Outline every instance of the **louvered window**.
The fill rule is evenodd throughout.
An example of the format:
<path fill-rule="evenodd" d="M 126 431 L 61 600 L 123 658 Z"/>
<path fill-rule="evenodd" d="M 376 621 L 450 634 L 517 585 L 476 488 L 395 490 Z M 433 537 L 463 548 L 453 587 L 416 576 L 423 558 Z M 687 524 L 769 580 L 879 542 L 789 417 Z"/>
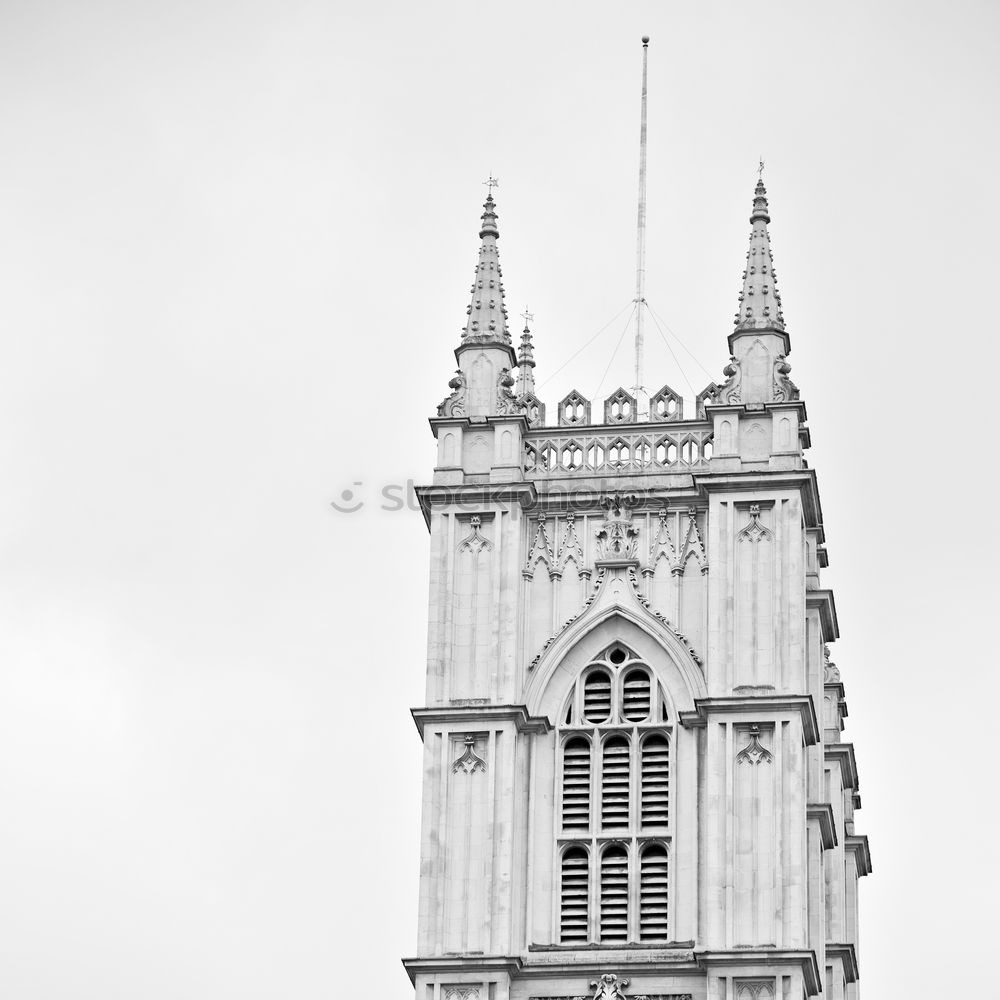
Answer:
<path fill-rule="evenodd" d="M 641 941 L 668 939 L 668 857 L 666 848 L 661 844 L 649 844 L 642 850 L 640 866 L 640 911 L 639 920 Z"/>
<path fill-rule="evenodd" d="M 663 734 L 653 733 L 645 738 L 642 744 L 641 755 L 641 821 L 644 826 L 667 825 L 669 817 L 669 742 Z"/>
<path fill-rule="evenodd" d="M 604 850 L 601 860 L 600 905 L 600 943 L 625 943 L 628 939 L 628 853 L 622 845 L 611 845 Z"/>
<path fill-rule="evenodd" d="M 562 862 L 561 911 L 560 933 L 562 944 L 584 943 L 589 940 L 589 857 L 586 848 L 573 846 L 564 851 Z"/>
<path fill-rule="evenodd" d="M 644 721 L 650 716 L 651 698 L 650 676 L 644 668 L 633 668 L 625 674 L 623 684 L 623 703 L 622 712 L 625 719 L 629 721 L 638 722 Z"/>
<path fill-rule="evenodd" d="M 584 718 L 590 723 L 602 723 L 610 720 L 611 710 L 611 696 L 612 688 L 610 675 L 602 670 L 594 670 L 588 676 L 584 685 Z"/>
<path fill-rule="evenodd" d="M 670 854 L 670 782 L 671 720 L 663 686 L 658 682 L 656 670 L 621 642 L 614 642 L 582 669 L 560 713 L 561 786 L 558 832 L 561 867 L 556 921 L 563 944 L 609 944 L 617 947 L 668 941 L 668 866 Z"/>
<path fill-rule="evenodd" d="M 573 737 L 564 746 L 562 801 L 562 823 L 564 828 L 575 829 L 587 829 L 590 824 L 591 745 L 586 737 Z"/>
<path fill-rule="evenodd" d="M 625 736 L 613 736 L 606 741 L 603 748 L 601 816 L 603 828 L 627 827 L 629 820 L 630 754 L 630 742 Z"/>

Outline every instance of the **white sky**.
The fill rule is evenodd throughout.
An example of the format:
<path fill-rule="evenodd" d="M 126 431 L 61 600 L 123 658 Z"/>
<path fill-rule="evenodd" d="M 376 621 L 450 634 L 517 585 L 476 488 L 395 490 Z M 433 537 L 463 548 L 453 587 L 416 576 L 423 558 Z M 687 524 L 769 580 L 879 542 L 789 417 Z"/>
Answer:
<path fill-rule="evenodd" d="M 773 242 L 798 382 L 808 406 L 828 538 L 843 639 L 837 644 L 863 786 L 858 829 L 870 833 L 876 874 L 862 884 L 864 994 L 915 998 L 982 993 L 992 948 L 996 879 L 996 538 L 993 501 L 1000 148 L 1000 7 L 990 3 L 509 3 L 131 2 L 0 4 L 0 388 L 2 689 L 0 693 L 0 993 L 11 1000 L 195 1000 L 413 995 L 398 959 L 415 948 L 420 743 L 407 710 L 423 701 L 427 537 L 420 515 L 378 510 L 382 485 L 429 478 L 434 448 L 425 420 L 445 393 L 465 310 L 487 173 L 499 175 L 500 248 L 511 315 L 532 306 L 540 383 L 632 297 L 640 34 L 651 34 L 648 299 L 716 379 L 720 376 L 745 253 L 757 156 L 765 157 Z M 573 386 L 592 397 L 621 330 L 618 323 L 540 391 L 552 404 Z M 652 324 L 647 329 L 648 381 L 691 392 Z M 351 517 L 327 506 L 346 487 L 368 502 Z M 623 347 L 600 395 L 629 380 L 629 356 Z M 699 390 L 710 378 L 680 350 L 688 380 Z"/>

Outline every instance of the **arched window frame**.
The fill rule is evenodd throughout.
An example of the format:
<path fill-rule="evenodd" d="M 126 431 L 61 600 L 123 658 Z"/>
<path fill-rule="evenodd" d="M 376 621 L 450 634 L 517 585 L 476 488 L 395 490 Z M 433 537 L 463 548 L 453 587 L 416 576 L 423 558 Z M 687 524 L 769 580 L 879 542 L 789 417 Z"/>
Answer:
<path fill-rule="evenodd" d="M 674 724 L 663 685 L 652 665 L 634 653 L 625 643 L 614 642 L 581 669 L 560 713 L 557 741 L 556 855 L 561 886 L 563 853 L 573 845 L 586 845 L 590 861 L 589 944 L 601 944 L 601 887 L 602 859 L 608 846 L 616 843 L 625 846 L 628 870 L 627 946 L 650 946 L 662 943 L 664 939 L 642 938 L 640 923 L 641 888 L 640 881 L 641 856 L 648 845 L 663 845 L 667 855 L 668 939 L 672 928 L 673 891 L 669 875 L 673 870 L 673 804 L 669 799 L 675 784 Z M 623 826 L 605 827 L 603 820 L 604 753 L 608 740 L 623 736 L 628 740 L 629 782 L 628 823 Z M 590 749 L 588 827 L 568 827 L 563 826 L 565 759 L 565 746 L 581 736 L 588 740 Z M 668 756 L 667 781 L 667 823 L 642 824 L 642 749 L 647 739 L 655 735 L 665 736 Z M 596 670 L 604 670 L 611 675 L 611 713 L 606 722 L 589 722 L 585 716 L 584 686 Z M 636 667 L 643 667 L 649 678 L 650 703 L 648 716 L 642 720 L 624 718 L 624 680 Z M 554 904 L 555 940 L 561 942 L 561 889 Z M 623 650 L 627 657 L 619 663 L 610 661 L 611 653 Z"/>

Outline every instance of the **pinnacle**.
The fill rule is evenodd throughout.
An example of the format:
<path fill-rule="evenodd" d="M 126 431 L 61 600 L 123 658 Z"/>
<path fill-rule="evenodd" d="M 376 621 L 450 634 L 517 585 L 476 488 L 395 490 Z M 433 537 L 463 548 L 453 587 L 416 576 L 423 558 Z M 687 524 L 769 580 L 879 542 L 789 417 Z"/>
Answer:
<path fill-rule="evenodd" d="M 737 331 L 770 329 L 781 331 L 785 330 L 780 297 L 778 292 L 767 225 L 770 221 L 765 186 L 759 178 L 754 193 L 753 207 L 750 220 L 752 226 L 746 268 L 743 273 L 743 287 L 739 297 L 739 305 L 734 322 Z"/>
<path fill-rule="evenodd" d="M 484 205 L 479 235 L 482 240 L 471 293 L 471 303 L 467 310 L 468 318 L 463 335 L 463 342 L 497 342 L 510 345 L 511 339 L 507 327 L 507 311 L 504 304 L 504 291 L 497 247 L 499 234 L 495 204 L 491 189 Z"/>
<path fill-rule="evenodd" d="M 528 320 L 529 315 L 526 309 L 525 318 L 525 325 L 522 333 L 518 356 L 519 375 L 518 395 L 533 394 L 535 390 L 533 370 L 536 364 L 534 360 L 532 338 Z"/>

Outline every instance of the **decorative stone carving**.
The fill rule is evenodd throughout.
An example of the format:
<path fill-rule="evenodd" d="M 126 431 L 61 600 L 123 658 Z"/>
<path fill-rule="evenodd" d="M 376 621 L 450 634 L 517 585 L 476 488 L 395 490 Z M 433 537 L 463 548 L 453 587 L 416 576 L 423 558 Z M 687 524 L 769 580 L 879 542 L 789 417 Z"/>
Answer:
<path fill-rule="evenodd" d="M 632 512 L 639 500 L 635 495 L 614 493 L 602 497 L 601 504 L 605 507 L 606 515 L 603 525 L 596 533 L 598 542 L 598 558 L 604 560 L 630 560 L 636 558 L 638 545 L 638 529 L 632 524 Z"/>
<path fill-rule="evenodd" d="M 839 670 L 836 666 L 830 659 L 830 652 L 828 644 L 824 644 L 823 648 L 824 664 L 824 684 L 835 683 L 841 682 L 841 675 Z"/>
<path fill-rule="evenodd" d="M 576 530 L 574 513 L 570 512 L 565 515 L 565 528 L 559 551 L 558 565 L 561 572 L 571 558 L 574 561 L 581 576 L 590 576 L 590 570 L 584 568 L 584 553 Z"/>
<path fill-rule="evenodd" d="M 697 419 L 707 419 L 706 405 L 710 405 L 720 402 L 719 394 L 721 390 L 720 386 L 711 381 L 696 397 L 696 415 Z"/>
<path fill-rule="evenodd" d="M 755 981 L 753 982 L 741 982 L 736 985 L 736 1000 L 773 1000 L 774 996 L 774 987 L 773 982 L 763 981 Z"/>
<path fill-rule="evenodd" d="M 508 368 L 502 368 L 497 380 L 497 414 L 502 415 L 517 415 L 522 411 L 512 391 L 515 381 Z"/>
<path fill-rule="evenodd" d="M 735 356 L 731 356 L 730 361 L 723 370 L 723 374 L 727 376 L 727 381 L 718 390 L 717 401 L 726 404 L 737 404 L 742 402 L 742 390 L 741 386 L 742 372 L 740 361 Z"/>
<path fill-rule="evenodd" d="M 668 519 L 668 511 L 664 508 L 658 512 L 658 522 L 652 530 L 648 560 L 648 564 L 643 570 L 644 575 L 654 575 L 657 561 L 662 558 L 666 559 L 671 571 L 675 571 L 679 566 L 676 548 L 670 531 Z"/>
<path fill-rule="evenodd" d="M 558 423 L 562 426 L 581 424 L 589 424 L 591 417 L 591 403 L 574 389 L 559 404 L 559 412 Z"/>
<path fill-rule="evenodd" d="M 638 995 L 626 1000 L 692 1000 L 692 994 L 688 993 L 680 994 L 664 994 Z M 558 996 L 560 997 L 530 997 L 529 1000 L 592 1000 L 591 997 Z"/>
<path fill-rule="evenodd" d="M 773 538 L 772 532 L 761 523 L 760 508 L 758 504 L 752 504 L 749 511 L 750 517 L 750 522 L 739 532 L 738 541 L 748 541 L 754 543 L 764 540 L 769 540 Z"/>
<path fill-rule="evenodd" d="M 595 991 L 593 1000 L 625 1000 L 624 990 L 630 984 L 628 979 L 619 979 L 616 974 L 604 974 L 599 980 L 591 981 L 590 988 Z"/>
<path fill-rule="evenodd" d="M 543 426 L 545 422 L 545 406 L 534 393 L 529 392 L 518 397 L 517 401 L 520 411 L 524 413 L 528 420 L 529 427 L 533 428 Z"/>
<path fill-rule="evenodd" d="M 668 385 L 664 385 L 659 391 L 650 398 L 650 419 L 661 421 L 679 421 L 683 419 L 683 397 L 677 393 Z"/>
<path fill-rule="evenodd" d="M 792 368 L 785 359 L 785 355 L 779 354 L 776 358 L 774 364 L 773 397 L 775 401 L 791 401 L 799 399 L 799 388 L 787 377 Z"/>
<path fill-rule="evenodd" d="M 744 764 L 757 765 L 763 763 L 770 763 L 773 758 L 772 753 L 761 744 L 759 739 L 760 733 L 759 726 L 755 724 L 750 726 L 750 743 L 736 754 L 736 764 Z"/>
<path fill-rule="evenodd" d="M 536 529 L 529 549 L 523 574 L 526 579 L 531 579 L 534 573 L 534 569 L 539 560 L 543 562 L 551 575 L 556 569 L 556 562 L 554 552 L 548 535 L 546 517 L 539 513 L 536 517 Z"/>
<path fill-rule="evenodd" d="M 461 541 L 458 548 L 460 552 L 466 550 L 470 551 L 474 554 L 478 554 L 483 549 L 492 549 L 492 543 L 480 532 L 481 524 L 481 515 L 472 515 L 469 522 L 471 529 L 471 533 Z"/>
<path fill-rule="evenodd" d="M 446 986 L 442 989 L 444 1000 L 479 1000 L 480 992 L 478 988 L 473 986 L 458 985 L 454 986 Z"/>
<path fill-rule="evenodd" d="M 464 739 L 465 749 L 463 754 L 454 761 L 451 768 L 453 773 L 463 771 L 467 774 L 471 774 L 477 771 L 486 772 L 486 761 L 475 752 L 475 737 L 470 733 Z"/>
<path fill-rule="evenodd" d="M 608 424 L 633 423 L 637 420 L 637 400 L 620 386 L 604 403 L 604 422 Z"/>
<path fill-rule="evenodd" d="M 461 371 L 457 370 L 455 375 L 448 383 L 449 387 L 455 391 L 438 406 L 438 417 L 461 417 L 466 416 L 466 406 L 467 386 L 465 377 Z"/>
<path fill-rule="evenodd" d="M 688 524 L 682 551 L 678 564 L 678 568 L 681 572 L 689 557 L 694 558 L 700 567 L 702 574 L 707 574 L 709 567 L 705 547 L 697 523 L 697 513 L 695 507 L 689 507 L 688 512 Z"/>

